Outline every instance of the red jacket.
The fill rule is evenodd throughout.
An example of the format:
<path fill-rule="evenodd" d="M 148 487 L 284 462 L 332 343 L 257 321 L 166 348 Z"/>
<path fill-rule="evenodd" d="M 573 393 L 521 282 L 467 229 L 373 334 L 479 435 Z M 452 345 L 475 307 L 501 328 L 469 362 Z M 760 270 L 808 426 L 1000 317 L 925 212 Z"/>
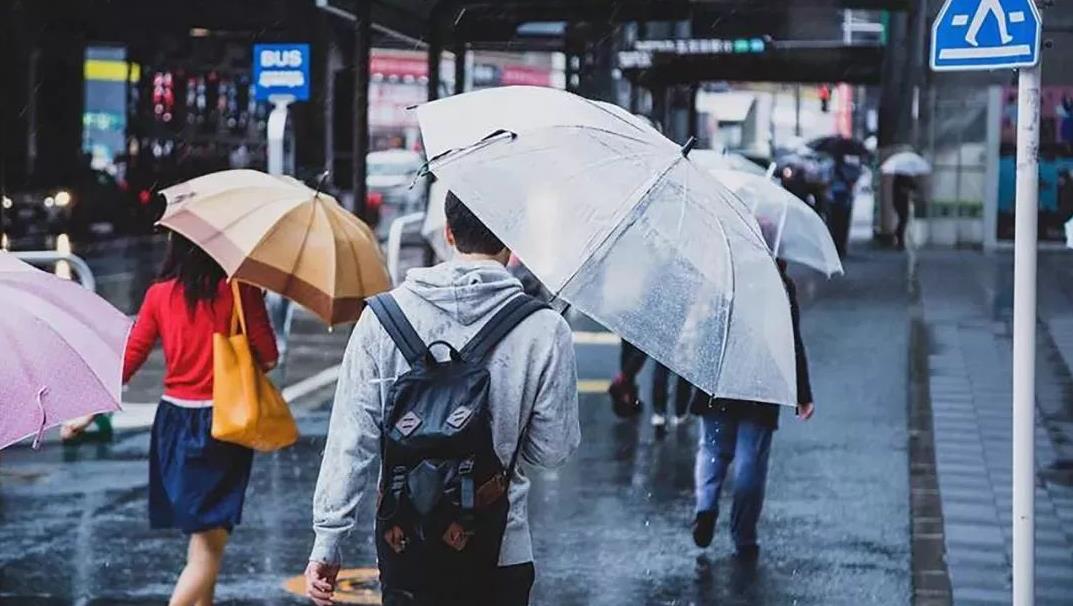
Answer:
<path fill-rule="evenodd" d="M 146 360 L 159 337 L 162 341 L 166 366 L 164 394 L 184 400 L 211 400 L 213 395 L 213 333 L 228 333 L 234 303 L 231 288 L 225 280 L 220 282 L 215 300 L 208 302 L 200 302 L 192 314 L 185 299 L 182 284 L 173 279 L 156 283 L 148 289 L 137 319 L 128 340 L 125 353 L 123 379 L 125 384 Z M 248 285 L 241 285 L 240 289 L 247 326 L 249 340 L 255 357 L 264 366 L 274 363 L 278 356 L 275 340 L 260 291 Z"/>

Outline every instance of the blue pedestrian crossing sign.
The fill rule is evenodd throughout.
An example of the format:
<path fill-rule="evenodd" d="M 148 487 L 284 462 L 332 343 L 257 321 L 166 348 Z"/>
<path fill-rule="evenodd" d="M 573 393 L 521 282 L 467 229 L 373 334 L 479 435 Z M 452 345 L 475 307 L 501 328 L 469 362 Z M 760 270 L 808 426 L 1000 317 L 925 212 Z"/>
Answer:
<path fill-rule="evenodd" d="M 1041 19 L 1034 0 L 946 0 L 933 25 L 931 64 L 933 70 L 942 71 L 981 70 L 1033 66 L 1039 61 L 1041 30 Z"/>

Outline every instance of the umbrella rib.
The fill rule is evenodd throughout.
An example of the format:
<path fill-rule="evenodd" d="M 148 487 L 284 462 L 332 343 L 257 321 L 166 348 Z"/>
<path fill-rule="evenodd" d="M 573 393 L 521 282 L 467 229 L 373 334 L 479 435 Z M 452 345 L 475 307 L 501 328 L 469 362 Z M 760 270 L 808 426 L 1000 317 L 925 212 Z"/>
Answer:
<path fill-rule="evenodd" d="M 312 210 L 308 219 L 306 228 L 303 234 L 303 238 L 286 279 L 283 290 L 289 289 L 294 278 L 295 273 L 304 255 L 311 230 L 316 216 L 319 209 L 316 203 L 316 198 L 311 202 Z M 282 223 L 282 216 L 280 221 Z"/>
<path fill-rule="evenodd" d="M 497 144 L 512 142 L 514 138 L 503 138 L 483 140 L 474 145 L 447 151 L 428 161 L 429 170 L 434 173 L 436 168 L 444 166 L 458 159 L 476 151 L 489 148 Z M 644 144 L 651 145 L 651 141 L 607 129 L 583 125 L 552 125 L 525 133 L 530 135 L 536 132 L 557 129 L 573 129 L 596 132 L 600 132 L 620 138 Z"/>

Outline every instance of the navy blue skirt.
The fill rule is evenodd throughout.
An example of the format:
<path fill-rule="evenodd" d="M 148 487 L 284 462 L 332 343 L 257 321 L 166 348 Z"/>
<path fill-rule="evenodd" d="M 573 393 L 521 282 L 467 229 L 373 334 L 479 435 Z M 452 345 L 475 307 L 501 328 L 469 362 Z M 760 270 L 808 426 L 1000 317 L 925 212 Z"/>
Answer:
<path fill-rule="evenodd" d="M 151 528 L 177 528 L 188 534 L 222 527 L 229 532 L 240 523 L 245 494 L 250 475 L 253 453 L 249 448 L 216 440 L 211 436 L 212 408 L 183 408 L 162 400 L 157 410 L 152 430 L 150 449 L 149 515 Z"/>

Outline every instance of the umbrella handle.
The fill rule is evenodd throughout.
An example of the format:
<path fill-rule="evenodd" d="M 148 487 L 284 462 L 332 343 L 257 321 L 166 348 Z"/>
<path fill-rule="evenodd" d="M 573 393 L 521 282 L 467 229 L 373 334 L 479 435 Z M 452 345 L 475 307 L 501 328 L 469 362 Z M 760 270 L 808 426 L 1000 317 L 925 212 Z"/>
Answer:
<path fill-rule="evenodd" d="M 32 444 L 32 449 L 38 450 L 46 427 L 47 419 L 47 415 L 43 403 L 43 397 L 48 391 L 48 387 L 41 387 L 37 393 L 36 398 L 37 403 L 41 416 L 41 422 Z"/>

